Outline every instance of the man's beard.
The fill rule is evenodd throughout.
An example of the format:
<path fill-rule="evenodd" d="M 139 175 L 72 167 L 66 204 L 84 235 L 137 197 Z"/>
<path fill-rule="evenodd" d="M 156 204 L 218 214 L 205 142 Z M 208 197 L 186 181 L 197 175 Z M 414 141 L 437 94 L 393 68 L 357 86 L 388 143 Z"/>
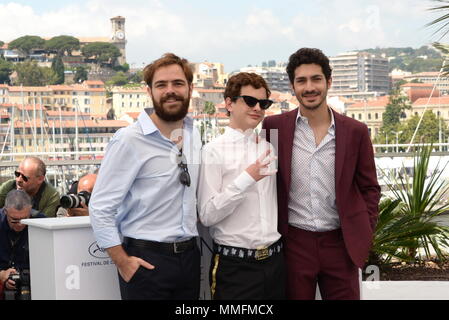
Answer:
<path fill-rule="evenodd" d="M 315 104 L 306 104 L 304 100 L 301 98 L 306 98 L 304 97 L 298 98 L 299 101 L 302 106 L 308 110 L 315 110 L 319 108 L 326 100 L 326 95 L 324 95 L 324 98 L 321 94 L 321 92 L 316 92 L 317 93 L 320 98 L 320 100 Z M 311 93 L 315 93 L 315 92 L 311 92 Z M 327 95 L 327 92 L 326 93 Z"/>
<path fill-rule="evenodd" d="M 175 122 L 184 119 L 188 112 L 189 106 L 189 97 L 185 98 L 181 96 L 175 94 L 171 94 L 161 98 L 158 103 L 152 96 L 152 99 L 154 110 L 157 116 L 161 119 L 168 122 Z M 164 109 L 163 105 L 169 98 L 175 98 L 176 100 L 181 102 L 181 107 L 177 108 L 175 111 L 171 112 Z"/>

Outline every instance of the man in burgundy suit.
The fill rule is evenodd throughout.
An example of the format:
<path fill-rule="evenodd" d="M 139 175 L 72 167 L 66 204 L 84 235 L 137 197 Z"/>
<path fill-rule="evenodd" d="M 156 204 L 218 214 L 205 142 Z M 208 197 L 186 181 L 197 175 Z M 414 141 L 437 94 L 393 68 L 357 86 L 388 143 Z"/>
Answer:
<path fill-rule="evenodd" d="M 377 222 L 380 188 L 377 181 L 373 150 L 366 125 L 336 112 L 327 105 L 326 96 L 332 82 L 329 60 L 319 49 L 302 48 L 290 56 L 287 71 L 292 87 L 300 104 L 299 108 L 286 113 L 265 118 L 263 125 L 268 137 L 277 149 L 279 162 L 277 179 L 278 195 L 279 230 L 284 239 L 288 274 L 287 291 L 289 299 L 314 299 L 318 282 L 322 299 L 360 299 L 359 276 L 358 269 L 363 266 L 372 244 L 372 236 Z"/>

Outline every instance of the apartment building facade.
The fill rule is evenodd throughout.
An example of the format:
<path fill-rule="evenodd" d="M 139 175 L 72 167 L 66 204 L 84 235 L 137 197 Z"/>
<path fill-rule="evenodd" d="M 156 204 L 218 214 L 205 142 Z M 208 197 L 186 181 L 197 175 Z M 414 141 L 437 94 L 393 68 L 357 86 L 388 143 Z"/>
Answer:
<path fill-rule="evenodd" d="M 285 67 L 246 67 L 241 69 L 237 72 L 246 72 L 255 73 L 263 77 L 272 91 L 288 92 L 292 92 L 287 72 L 286 73 Z"/>
<path fill-rule="evenodd" d="M 112 92 L 112 106 L 114 110 L 116 117 L 119 118 L 127 113 L 134 112 L 139 112 L 146 108 L 152 108 L 152 101 L 147 92 L 146 86 L 132 87 L 113 87 Z"/>
<path fill-rule="evenodd" d="M 378 134 L 383 122 L 383 114 L 389 101 L 389 96 L 383 96 L 375 100 L 357 102 L 348 106 L 346 110 L 346 115 L 364 123 L 367 125 L 369 130 L 371 139 L 373 139 Z M 421 116 L 426 111 L 432 111 L 437 117 L 439 116 L 444 120 L 447 125 L 449 125 L 449 96 L 443 96 L 439 97 L 431 97 L 433 98 L 425 97 L 419 98 L 412 103 L 411 104 L 411 108 L 405 110 L 400 120 L 405 122 L 413 116 Z"/>
<path fill-rule="evenodd" d="M 15 121 L 14 146 L 9 143 L 11 152 L 19 153 L 42 152 L 54 153 L 56 158 L 60 152 L 81 152 L 85 151 L 102 153 L 115 132 L 119 129 L 128 125 L 128 121 L 116 120 L 102 120 L 78 119 L 77 123 L 73 119 L 69 120 L 54 120 L 42 121 L 38 118 L 37 121 Z"/>
<path fill-rule="evenodd" d="M 224 65 L 221 63 L 202 62 L 200 63 L 192 63 L 193 75 L 193 84 L 195 88 L 205 88 L 212 89 L 215 87 L 222 87 L 226 86 L 228 75 L 224 70 Z"/>
<path fill-rule="evenodd" d="M 106 101 L 106 91 L 104 87 L 104 83 L 100 81 L 86 81 L 81 84 L 67 85 L 53 85 L 37 87 L 29 86 L 14 86 L 2 85 L 0 88 L 0 103 L 18 105 L 42 105 L 47 110 L 56 110 L 71 111 L 77 108 L 79 112 L 101 114 L 105 114 L 109 111 Z"/>
<path fill-rule="evenodd" d="M 341 96 L 346 98 L 359 99 L 368 99 L 388 94 L 391 86 L 390 84 L 388 59 L 365 52 L 347 52 L 334 57 L 329 58 L 332 71 L 332 86 L 329 91 L 329 96 Z"/>
<path fill-rule="evenodd" d="M 401 78 L 408 82 L 414 81 L 418 81 L 421 83 L 431 84 L 432 86 L 435 85 L 435 88 L 439 90 L 442 95 L 446 95 L 449 94 L 449 77 L 443 75 L 439 72 L 423 72 L 407 75 Z"/>

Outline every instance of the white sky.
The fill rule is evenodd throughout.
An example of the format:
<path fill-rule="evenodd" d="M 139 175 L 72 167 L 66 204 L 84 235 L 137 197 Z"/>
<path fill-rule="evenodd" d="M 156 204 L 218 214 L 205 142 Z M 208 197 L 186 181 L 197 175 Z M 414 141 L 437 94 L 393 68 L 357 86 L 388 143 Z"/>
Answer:
<path fill-rule="evenodd" d="M 377 47 L 419 47 L 439 39 L 431 34 L 435 29 L 424 28 L 425 24 L 442 14 L 431 13 L 426 9 L 438 3 L 430 0 L 319 0 L 311 1 L 289 0 L 257 0 L 253 1 L 241 0 L 210 1 L 202 0 L 183 1 L 179 0 L 92 0 L 70 1 L 53 0 L 29 1 L 24 0 L 8 1 L 0 0 L 0 39 L 7 42 L 24 35 L 37 35 L 44 37 L 63 35 L 108 37 L 111 33 L 110 18 L 119 15 L 126 17 L 127 59 L 132 67 L 140 67 L 159 57 L 166 52 L 173 52 L 195 62 L 204 61 L 223 62 L 227 72 L 252 64 L 259 65 L 266 60 L 286 61 L 291 53 L 304 46 L 317 47 L 330 56 L 347 51 Z"/>

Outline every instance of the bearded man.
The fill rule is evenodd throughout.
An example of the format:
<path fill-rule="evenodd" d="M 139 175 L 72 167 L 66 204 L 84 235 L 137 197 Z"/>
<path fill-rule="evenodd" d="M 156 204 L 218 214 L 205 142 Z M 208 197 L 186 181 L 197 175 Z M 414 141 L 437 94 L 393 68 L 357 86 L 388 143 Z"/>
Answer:
<path fill-rule="evenodd" d="M 95 236 L 100 247 L 105 248 L 118 268 L 120 287 L 122 299 L 180 299 L 195 300 L 199 298 L 200 280 L 200 253 L 196 242 L 197 232 L 196 193 L 201 143 L 199 132 L 193 126 L 193 120 L 187 116 L 192 89 L 193 74 L 188 61 L 171 53 L 167 53 L 144 69 L 144 78 L 148 86 L 147 90 L 153 102 L 154 112 L 147 110 L 142 111 L 136 123 L 117 131 L 107 147 L 89 205 L 91 221 Z"/>

